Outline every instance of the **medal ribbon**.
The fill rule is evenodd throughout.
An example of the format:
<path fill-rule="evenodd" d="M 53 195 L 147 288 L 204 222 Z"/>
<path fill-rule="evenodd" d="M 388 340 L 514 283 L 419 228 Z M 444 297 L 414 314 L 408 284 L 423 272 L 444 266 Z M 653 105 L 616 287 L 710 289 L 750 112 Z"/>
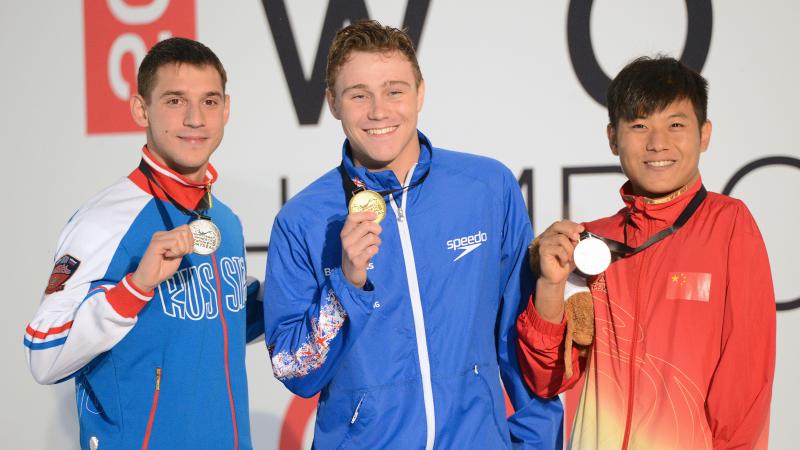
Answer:
<path fill-rule="evenodd" d="M 343 187 L 345 192 L 346 202 L 344 203 L 348 204 L 353 195 L 367 188 L 363 187 L 358 187 L 348 175 L 343 163 L 341 163 L 339 169 L 342 179 Z M 417 181 L 408 185 L 393 189 L 381 191 L 376 191 L 380 196 L 384 197 L 388 195 L 407 190 L 423 183 L 429 174 L 429 170 Z"/>
<path fill-rule="evenodd" d="M 646 242 L 634 248 L 627 245 L 627 228 L 631 216 L 627 216 L 624 230 L 626 243 L 624 243 L 597 235 L 586 231 L 581 234 L 581 239 L 592 237 L 596 238 L 607 244 L 611 252 L 617 254 L 619 258 L 630 256 L 640 252 L 671 235 L 680 229 L 691 217 L 696 211 L 707 196 L 707 191 L 703 184 L 695 195 L 673 224 L 650 237 Z"/>
<path fill-rule="evenodd" d="M 169 194 L 158 182 L 152 174 L 152 170 L 144 160 L 141 160 L 139 166 L 139 170 L 144 174 L 146 178 L 157 186 L 164 194 L 170 203 L 180 211 L 185 214 L 190 216 L 193 215 L 198 219 L 212 220 L 209 216 L 202 214 L 199 210 L 186 208 L 171 196 Z M 210 203 L 210 193 L 207 189 L 207 197 L 203 199 L 200 204 L 203 206 L 200 209 L 204 210 L 208 208 Z"/>

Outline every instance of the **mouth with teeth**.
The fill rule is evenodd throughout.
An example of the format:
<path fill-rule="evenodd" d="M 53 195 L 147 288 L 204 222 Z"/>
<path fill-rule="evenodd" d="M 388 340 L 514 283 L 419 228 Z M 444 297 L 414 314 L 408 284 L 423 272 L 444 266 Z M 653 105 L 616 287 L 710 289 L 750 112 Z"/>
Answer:
<path fill-rule="evenodd" d="M 389 126 L 391 127 L 369 129 L 365 130 L 367 134 L 375 136 L 380 135 L 382 135 L 390 133 L 394 131 L 399 127 L 395 126 Z"/>
<path fill-rule="evenodd" d="M 656 161 L 645 161 L 644 164 L 650 167 L 660 168 L 661 167 L 665 167 L 673 165 L 677 161 L 673 160 L 660 160 Z"/>

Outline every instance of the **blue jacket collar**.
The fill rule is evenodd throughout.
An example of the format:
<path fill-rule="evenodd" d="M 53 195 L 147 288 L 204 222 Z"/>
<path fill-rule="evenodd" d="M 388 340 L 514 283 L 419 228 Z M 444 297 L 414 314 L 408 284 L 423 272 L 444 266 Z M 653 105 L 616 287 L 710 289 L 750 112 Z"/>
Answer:
<path fill-rule="evenodd" d="M 342 161 L 346 171 L 355 184 L 363 183 L 366 188 L 377 191 L 396 189 L 402 187 L 402 182 L 398 180 L 392 170 L 370 171 L 363 167 L 356 167 L 353 162 L 348 140 L 345 140 L 342 149 Z M 410 185 L 418 180 L 429 171 L 432 157 L 432 146 L 428 138 L 418 130 L 417 132 L 420 144 L 420 157 L 414 169 Z"/>

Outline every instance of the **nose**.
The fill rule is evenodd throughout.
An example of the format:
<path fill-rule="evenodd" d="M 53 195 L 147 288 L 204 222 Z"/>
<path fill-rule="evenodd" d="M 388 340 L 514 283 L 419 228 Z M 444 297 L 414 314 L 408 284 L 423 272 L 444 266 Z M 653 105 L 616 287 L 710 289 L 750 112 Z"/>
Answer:
<path fill-rule="evenodd" d="M 187 107 L 185 111 L 184 124 L 185 126 L 193 128 L 198 128 L 204 126 L 205 122 L 203 111 L 201 104 L 194 102 L 189 102 Z"/>
<path fill-rule="evenodd" d="M 380 96 L 373 96 L 371 102 L 370 107 L 368 113 L 368 118 L 371 120 L 382 120 L 388 117 L 388 110 L 386 107 L 386 101 Z"/>
<path fill-rule="evenodd" d="M 669 148 L 669 141 L 668 134 L 667 130 L 657 127 L 653 127 L 648 134 L 647 147 L 647 151 L 653 151 L 658 152 L 666 150 Z"/>

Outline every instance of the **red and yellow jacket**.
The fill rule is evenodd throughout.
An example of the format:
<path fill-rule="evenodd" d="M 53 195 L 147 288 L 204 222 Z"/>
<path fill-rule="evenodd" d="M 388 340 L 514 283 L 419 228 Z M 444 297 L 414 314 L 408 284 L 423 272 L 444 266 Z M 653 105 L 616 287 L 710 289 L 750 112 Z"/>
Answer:
<path fill-rule="evenodd" d="M 585 373 L 585 381 L 569 444 L 572 449 L 767 449 L 769 414 L 775 359 L 775 308 L 773 287 L 765 245 L 753 217 L 741 201 L 711 192 L 683 228 L 638 254 L 614 262 L 604 273 L 586 280 L 595 302 L 595 340 L 588 358 L 581 358 L 573 347 L 573 378 L 565 379 L 563 351 L 565 324 L 550 323 L 539 317 L 532 300 L 517 321 L 520 363 L 527 383 L 539 396 L 552 397 L 574 386 Z M 628 246 L 637 247 L 658 231 L 671 225 L 701 186 L 700 179 L 685 192 L 660 203 L 630 195 L 630 183 L 620 189 L 626 206 L 613 216 L 585 224 L 588 231 L 623 243 L 626 215 Z"/>

